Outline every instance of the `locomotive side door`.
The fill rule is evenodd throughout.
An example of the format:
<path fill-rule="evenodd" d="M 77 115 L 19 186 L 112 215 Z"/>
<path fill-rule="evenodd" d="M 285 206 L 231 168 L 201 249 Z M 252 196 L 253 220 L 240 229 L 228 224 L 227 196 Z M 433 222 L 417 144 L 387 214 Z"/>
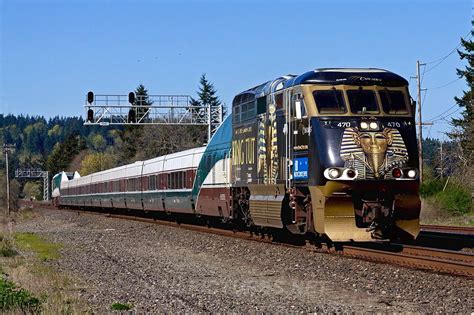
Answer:
<path fill-rule="evenodd" d="M 284 133 L 285 137 L 285 150 L 284 155 L 286 163 L 285 179 L 287 188 L 291 188 L 308 180 L 308 160 L 309 136 L 311 131 L 302 96 L 291 90 L 287 90 L 285 93 L 284 103 L 285 113 Z"/>

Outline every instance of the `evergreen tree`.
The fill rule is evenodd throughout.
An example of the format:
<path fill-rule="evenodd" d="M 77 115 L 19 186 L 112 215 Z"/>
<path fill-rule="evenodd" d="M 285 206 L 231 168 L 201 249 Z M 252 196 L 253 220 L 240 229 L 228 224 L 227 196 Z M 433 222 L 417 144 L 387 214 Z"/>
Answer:
<path fill-rule="evenodd" d="M 58 173 L 58 172 L 66 170 L 73 159 L 78 153 L 86 148 L 86 145 L 84 140 L 80 135 L 76 134 L 72 134 L 63 142 L 56 145 L 52 152 L 49 156 L 46 163 L 46 167 L 49 172 L 53 175 Z"/>
<path fill-rule="evenodd" d="M 149 98 L 148 91 L 144 86 L 144 85 L 141 84 L 136 88 L 135 93 L 136 98 L 135 103 L 136 106 L 140 106 L 137 109 L 137 114 L 136 121 L 142 121 L 148 118 L 148 114 L 147 112 L 149 108 L 153 103 L 153 101 Z"/>
<path fill-rule="evenodd" d="M 204 113 L 210 109 L 211 120 L 211 124 L 213 132 L 217 129 L 218 125 L 217 121 L 219 121 L 220 117 L 219 111 L 215 109 L 223 104 L 222 103 L 217 95 L 216 96 L 217 92 L 212 83 L 208 81 L 205 74 L 203 74 L 200 79 L 200 84 L 199 91 L 197 92 L 202 109 Z M 224 117 L 226 113 L 225 109 L 222 107 L 222 117 Z"/>
<path fill-rule="evenodd" d="M 206 112 L 201 103 L 199 100 L 195 99 L 192 97 L 190 97 L 189 106 L 190 104 L 190 109 L 192 112 L 192 114 L 193 116 L 197 115 L 201 118 L 204 117 Z"/>
<path fill-rule="evenodd" d="M 199 102 L 202 107 L 207 108 L 208 106 L 215 107 L 222 105 L 222 102 L 221 102 L 216 94 L 217 92 L 212 83 L 208 81 L 205 74 L 202 74 L 201 78 L 200 79 L 200 85 L 199 90 L 197 93 L 199 97 Z"/>
<path fill-rule="evenodd" d="M 465 40 L 461 38 L 461 43 L 463 47 L 463 51 L 458 50 L 458 53 L 461 59 L 466 59 L 468 63 L 464 69 L 457 69 L 457 74 L 460 78 L 464 77 L 468 85 L 468 90 L 463 92 L 463 97 L 455 97 L 455 101 L 462 110 L 461 117 L 452 119 L 452 125 L 456 128 L 449 135 L 452 139 L 461 143 L 461 147 L 465 152 L 467 156 L 472 156 L 474 149 L 474 118 L 473 87 L 473 77 L 474 59 L 473 54 L 474 48 L 474 44 L 472 40 Z"/>

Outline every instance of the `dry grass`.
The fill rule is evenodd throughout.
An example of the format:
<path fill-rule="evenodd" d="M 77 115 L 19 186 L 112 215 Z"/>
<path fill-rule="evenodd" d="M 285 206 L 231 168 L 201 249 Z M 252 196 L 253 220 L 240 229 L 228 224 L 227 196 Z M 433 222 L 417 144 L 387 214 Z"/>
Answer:
<path fill-rule="evenodd" d="M 421 215 L 420 218 L 421 224 L 445 225 L 454 226 L 474 226 L 474 212 L 471 211 L 470 213 L 463 215 L 454 215 L 444 210 L 438 206 L 432 201 L 423 198 L 422 203 Z"/>
<path fill-rule="evenodd" d="M 0 234 L 3 238 L 13 240 L 13 246 L 18 249 L 24 254 L 11 257 L 0 257 L 0 262 L 1 270 L 8 280 L 12 281 L 15 285 L 28 291 L 41 300 L 41 312 L 47 314 L 77 314 L 92 313 L 86 302 L 80 299 L 78 293 L 84 290 L 85 285 L 69 276 L 54 269 L 48 262 L 60 257 L 59 249 L 62 245 L 50 243 L 43 238 L 31 233 L 15 233 L 11 219 L 6 220 L 3 215 L 0 221 Z M 18 215 L 16 219 L 25 220 L 35 217 L 35 213 L 29 213 L 25 216 Z M 12 314 L 22 314 L 21 309 L 7 311 Z"/>

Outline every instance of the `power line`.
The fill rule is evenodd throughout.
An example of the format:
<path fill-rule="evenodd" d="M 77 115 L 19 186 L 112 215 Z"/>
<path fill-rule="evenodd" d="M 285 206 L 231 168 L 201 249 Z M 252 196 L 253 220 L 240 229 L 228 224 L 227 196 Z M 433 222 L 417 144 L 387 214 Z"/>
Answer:
<path fill-rule="evenodd" d="M 424 72 L 424 73 L 428 73 L 429 72 L 435 68 L 445 60 L 451 55 L 455 52 L 456 52 L 458 48 L 463 44 L 461 43 L 459 43 L 455 48 L 451 50 L 448 54 L 441 58 L 437 60 L 429 62 L 426 62 L 426 64 L 431 64 L 435 63 L 436 64 L 425 71 Z M 469 40 L 472 36 L 472 31 L 470 31 L 462 38 L 465 40 Z"/>
<path fill-rule="evenodd" d="M 424 90 L 424 96 L 423 94 L 422 104 L 424 104 L 427 92 L 427 89 L 421 89 Z"/>
<path fill-rule="evenodd" d="M 456 104 L 452 106 L 447 110 L 436 116 L 430 119 L 430 121 L 436 122 L 444 119 L 453 115 L 458 112 L 461 108 L 460 107 L 456 108 L 453 112 L 451 112 L 450 111 L 459 105 Z M 450 113 L 448 115 L 448 111 Z"/>
<path fill-rule="evenodd" d="M 433 90 L 442 88 L 450 85 L 462 79 L 462 77 L 460 77 L 452 81 L 450 81 L 450 82 L 439 86 L 428 88 L 426 89 L 431 90 Z"/>

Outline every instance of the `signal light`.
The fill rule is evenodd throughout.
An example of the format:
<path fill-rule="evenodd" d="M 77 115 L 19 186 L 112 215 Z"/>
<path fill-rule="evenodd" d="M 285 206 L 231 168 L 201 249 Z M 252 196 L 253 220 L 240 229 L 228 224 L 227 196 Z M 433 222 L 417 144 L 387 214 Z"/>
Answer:
<path fill-rule="evenodd" d="M 134 123 L 136 122 L 136 118 L 135 111 L 132 109 L 130 109 L 128 115 L 128 122 Z"/>
<path fill-rule="evenodd" d="M 90 105 L 91 104 L 94 102 L 94 93 L 91 91 L 90 90 L 87 94 L 87 101 Z"/>
<path fill-rule="evenodd" d="M 128 100 L 130 104 L 134 104 L 135 102 L 135 94 L 134 92 L 130 92 L 128 95 Z"/>
<path fill-rule="evenodd" d="M 94 114 L 93 110 L 89 108 L 87 112 L 87 122 L 93 122 L 94 118 Z"/>
<path fill-rule="evenodd" d="M 392 174 L 394 178 L 400 178 L 402 174 L 402 171 L 398 168 L 396 168 L 392 170 Z"/>
<path fill-rule="evenodd" d="M 366 130 L 364 129 L 368 129 L 369 126 L 367 122 L 361 122 L 360 125 L 361 129 Z"/>

